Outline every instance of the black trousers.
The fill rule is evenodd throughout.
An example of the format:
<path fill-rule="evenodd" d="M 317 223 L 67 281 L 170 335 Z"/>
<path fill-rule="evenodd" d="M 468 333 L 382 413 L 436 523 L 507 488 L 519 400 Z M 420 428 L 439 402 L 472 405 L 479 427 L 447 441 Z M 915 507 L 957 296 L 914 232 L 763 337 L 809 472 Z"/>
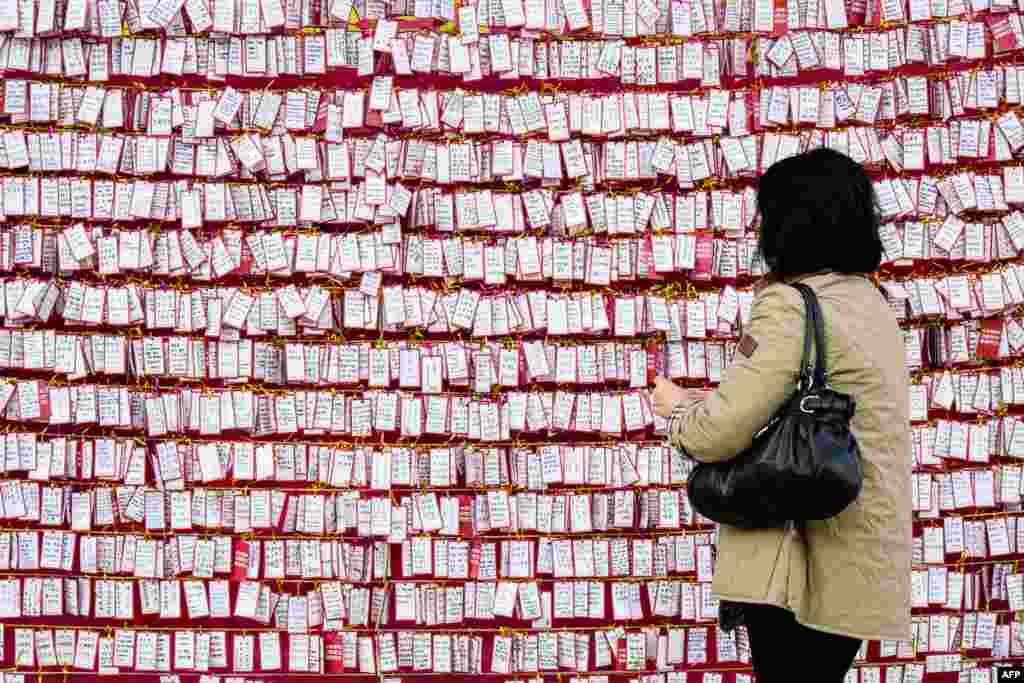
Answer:
<path fill-rule="evenodd" d="M 842 683 L 862 642 L 853 638 L 821 632 L 799 624 L 788 610 L 772 606 L 744 604 L 744 616 L 750 642 L 752 662 L 757 683 L 791 683 L 798 680 L 812 680 L 816 683 Z"/>

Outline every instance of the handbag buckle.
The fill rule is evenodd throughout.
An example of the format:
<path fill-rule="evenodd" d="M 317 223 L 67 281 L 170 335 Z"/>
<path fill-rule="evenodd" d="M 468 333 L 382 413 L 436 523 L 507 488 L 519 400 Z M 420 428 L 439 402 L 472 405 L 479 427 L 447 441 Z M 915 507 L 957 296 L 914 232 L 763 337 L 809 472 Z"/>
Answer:
<path fill-rule="evenodd" d="M 809 395 L 801 398 L 799 409 L 803 412 L 807 414 L 814 414 L 814 410 L 808 410 L 805 406 L 805 402 L 810 399 L 817 399 L 821 398 L 817 395 Z"/>

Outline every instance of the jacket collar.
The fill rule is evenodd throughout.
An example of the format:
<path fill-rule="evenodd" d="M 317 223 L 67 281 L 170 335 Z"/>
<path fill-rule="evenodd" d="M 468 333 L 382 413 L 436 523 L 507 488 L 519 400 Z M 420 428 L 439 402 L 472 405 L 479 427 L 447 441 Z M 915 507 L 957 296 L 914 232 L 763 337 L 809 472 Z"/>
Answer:
<path fill-rule="evenodd" d="M 770 285 L 778 283 L 792 284 L 798 282 L 802 282 L 812 279 L 824 278 L 830 281 L 838 278 L 847 277 L 865 277 L 867 276 L 853 275 L 848 276 L 828 270 L 821 270 L 810 273 L 793 276 L 786 278 L 780 278 L 770 275 L 766 276 L 753 286 L 755 293 L 759 292 Z"/>

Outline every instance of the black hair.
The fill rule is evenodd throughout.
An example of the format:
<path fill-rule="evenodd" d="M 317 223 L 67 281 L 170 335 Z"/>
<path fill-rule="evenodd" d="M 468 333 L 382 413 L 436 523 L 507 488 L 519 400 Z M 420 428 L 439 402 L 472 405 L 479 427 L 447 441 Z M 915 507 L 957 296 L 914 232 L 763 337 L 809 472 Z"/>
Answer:
<path fill-rule="evenodd" d="M 847 274 L 871 273 L 879 267 L 883 253 L 879 230 L 879 216 L 874 188 L 862 166 L 843 154 L 827 148 L 820 148 L 780 161 L 771 166 L 760 179 L 757 194 L 757 204 L 761 219 L 758 249 L 773 276 L 784 278 L 826 270 Z"/>

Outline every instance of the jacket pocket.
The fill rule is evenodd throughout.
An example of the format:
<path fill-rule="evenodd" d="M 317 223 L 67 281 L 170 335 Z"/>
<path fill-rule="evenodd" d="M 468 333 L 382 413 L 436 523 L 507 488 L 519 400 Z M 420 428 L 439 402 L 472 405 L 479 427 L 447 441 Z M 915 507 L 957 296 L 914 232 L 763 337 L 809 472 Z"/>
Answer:
<path fill-rule="evenodd" d="M 797 538 L 794 523 L 789 521 L 786 526 L 779 535 L 778 541 L 766 590 L 769 595 L 779 591 L 784 598 L 788 595 L 789 574 L 792 551 L 792 543 Z"/>
<path fill-rule="evenodd" d="M 784 599 L 787 579 L 789 553 L 787 547 L 789 541 L 783 529 L 740 530 L 723 526 L 720 542 L 720 550 L 715 569 L 715 592 L 735 598 L 748 598 L 759 601 Z"/>

